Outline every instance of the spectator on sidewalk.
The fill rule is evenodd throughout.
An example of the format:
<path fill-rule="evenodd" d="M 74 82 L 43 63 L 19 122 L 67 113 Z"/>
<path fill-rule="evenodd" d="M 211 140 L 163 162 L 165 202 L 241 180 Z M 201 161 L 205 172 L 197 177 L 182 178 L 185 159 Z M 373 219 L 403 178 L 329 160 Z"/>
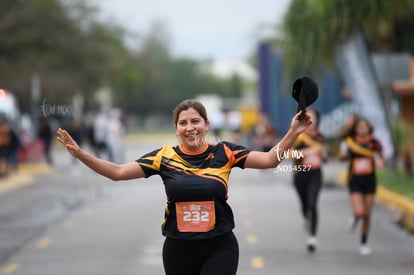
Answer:
<path fill-rule="evenodd" d="M 103 110 L 97 114 L 93 123 L 93 139 L 94 153 L 97 157 L 101 157 L 104 155 L 103 154 L 107 153 L 108 147 L 107 142 L 108 132 L 107 125 L 108 117 L 105 111 Z"/>
<path fill-rule="evenodd" d="M 1 178 L 7 176 L 9 172 L 8 161 L 8 149 L 10 142 L 10 124 L 6 117 L 1 115 L 0 120 L 0 176 Z"/>
<path fill-rule="evenodd" d="M 6 116 L 0 114 L 0 177 L 4 177 L 8 175 L 11 169 L 17 166 L 17 151 L 21 146 L 19 139 L 16 133 L 13 129 L 9 120 Z"/>
<path fill-rule="evenodd" d="M 70 133 L 72 137 L 79 146 L 83 146 L 83 127 L 81 122 L 80 119 L 76 118 L 77 117 L 72 117 L 69 124 L 68 131 Z M 72 158 L 72 163 L 73 169 L 72 171 L 74 175 L 79 175 L 80 173 L 80 168 L 76 159 L 77 158 Z"/>
<path fill-rule="evenodd" d="M 125 153 L 124 144 L 125 128 L 122 122 L 122 117 L 121 110 L 117 108 L 114 108 L 109 111 L 107 125 L 107 130 L 109 134 L 107 136 L 106 141 L 108 153 L 108 160 L 117 163 L 121 163 L 125 162 Z"/>
<path fill-rule="evenodd" d="M 40 119 L 38 137 L 42 143 L 44 150 L 44 155 L 48 164 L 52 164 L 53 162 L 51 154 L 51 150 L 53 135 L 50 119 L 47 117 L 43 117 Z"/>

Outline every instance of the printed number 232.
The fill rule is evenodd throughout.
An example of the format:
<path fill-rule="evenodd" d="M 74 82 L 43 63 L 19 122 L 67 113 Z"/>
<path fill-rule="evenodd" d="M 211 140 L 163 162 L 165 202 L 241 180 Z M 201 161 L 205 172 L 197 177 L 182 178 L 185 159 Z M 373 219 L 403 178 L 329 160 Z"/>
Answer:
<path fill-rule="evenodd" d="M 208 211 L 200 211 L 202 212 L 196 211 L 184 211 L 183 214 L 183 221 L 192 222 L 209 221 L 208 216 L 209 218 L 209 214 Z"/>

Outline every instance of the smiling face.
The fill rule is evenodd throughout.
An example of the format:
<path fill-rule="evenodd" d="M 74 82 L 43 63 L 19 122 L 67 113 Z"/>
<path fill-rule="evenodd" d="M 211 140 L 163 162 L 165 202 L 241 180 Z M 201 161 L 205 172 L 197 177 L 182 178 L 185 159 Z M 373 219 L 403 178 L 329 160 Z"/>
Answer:
<path fill-rule="evenodd" d="M 367 121 L 363 120 L 359 120 L 356 125 L 355 127 L 355 131 L 358 136 L 365 136 L 370 134 L 370 127 Z"/>
<path fill-rule="evenodd" d="M 177 121 L 175 125 L 176 131 L 176 135 L 179 137 L 184 148 L 190 151 L 196 151 L 200 149 L 205 143 L 205 137 L 208 130 L 209 122 L 204 119 L 196 109 L 190 107 L 189 109 L 183 110 L 178 114 Z"/>

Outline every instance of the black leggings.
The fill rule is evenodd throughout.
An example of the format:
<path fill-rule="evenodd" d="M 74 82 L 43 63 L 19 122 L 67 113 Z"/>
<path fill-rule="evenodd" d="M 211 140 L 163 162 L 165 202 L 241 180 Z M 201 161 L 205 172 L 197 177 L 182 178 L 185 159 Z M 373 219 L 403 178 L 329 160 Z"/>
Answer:
<path fill-rule="evenodd" d="M 311 236 L 316 236 L 317 229 L 318 223 L 318 211 L 317 207 L 318 197 L 322 184 L 322 174 L 320 169 L 303 172 L 300 172 L 294 175 L 294 184 L 300 200 L 301 206 L 301 210 L 304 217 L 308 220 L 309 224 L 309 232 Z"/>
<path fill-rule="evenodd" d="M 165 273 L 167 275 L 235 275 L 237 270 L 239 257 L 239 249 L 237 240 L 232 231 L 221 236 L 215 238 L 203 240 L 181 240 L 166 238 L 163 248 L 163 261 Z"/>

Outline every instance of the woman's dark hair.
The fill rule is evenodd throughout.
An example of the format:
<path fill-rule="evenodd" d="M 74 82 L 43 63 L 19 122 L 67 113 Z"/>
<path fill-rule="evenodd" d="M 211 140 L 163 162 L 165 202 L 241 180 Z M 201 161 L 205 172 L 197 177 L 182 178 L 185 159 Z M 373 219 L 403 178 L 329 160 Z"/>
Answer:
<path fill-rule="evenodd" d="M 187 110 L 191 108 L 195 109 L 206 122 L 208 121 L 206 109 L 202 103 L 196 100 L 192 99 L 187 99 L 178 104 L 173 110 L 174 124 L 175 125 L 177 124 L 179 115 L 182 111 Z"/>
<path fill-rule="evenodd" d="M 308 108 L 307 111 L 310 111 L 314 113 L 316 117 L 316 128 L 319 128 L 321 113 L 319 110 L 312 108 Z"/>
<path fill-rule="evenodd" d="M 367 124 L 369 131 L 370 134 L 372 134 L 374 129 L 372 124 L 365 118 L 358 116 L 355 120 L 349 131 L 348 135 L 353 137 L 356 136 L 356 129 L 358 124 L 362 122 L 365 122 Z"/>

